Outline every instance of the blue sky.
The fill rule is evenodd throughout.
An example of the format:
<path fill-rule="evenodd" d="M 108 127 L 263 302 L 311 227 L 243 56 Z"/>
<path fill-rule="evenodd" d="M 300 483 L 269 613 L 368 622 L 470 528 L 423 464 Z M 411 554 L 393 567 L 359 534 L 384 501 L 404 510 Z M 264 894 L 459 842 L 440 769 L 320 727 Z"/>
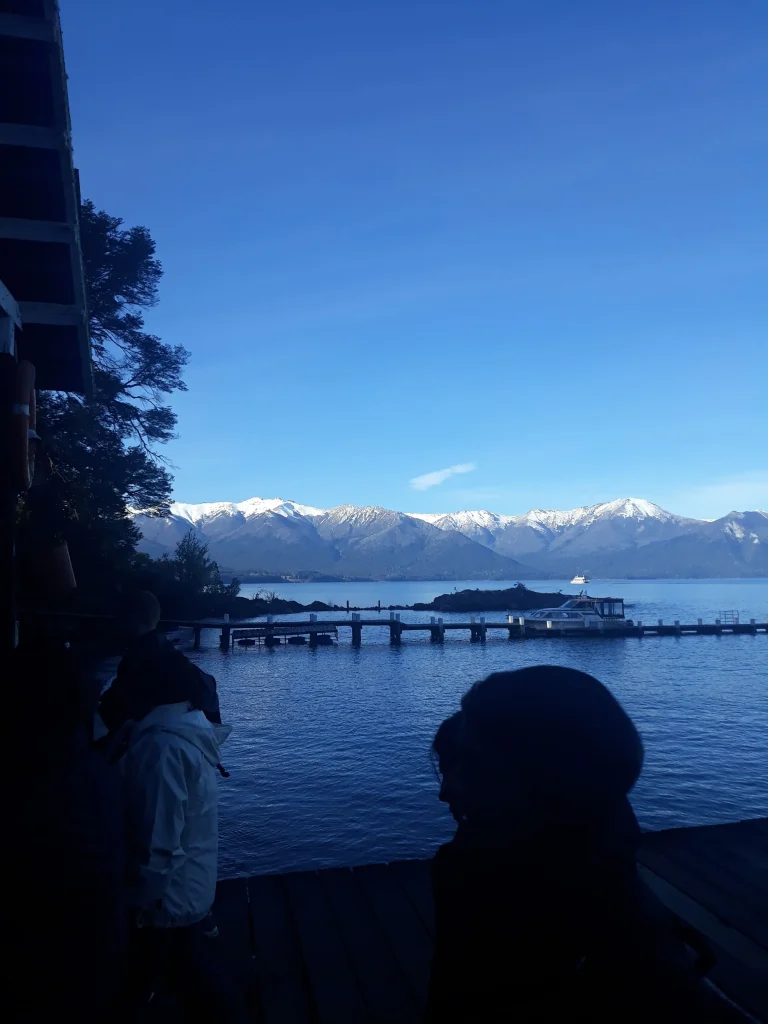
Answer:
<path fill-rule="evenodd" d="M 61 0 L 75 149 L 84 195 L 115 216 L 150 227 L 165 269 L 160 302 L 147 321 L 164 339 L 190 348 L 189 393 L 174 397 L 181 437 L 168 446 L 179 501 L 228 500 L 277 495 L 324 507 L 350 501 L 424 512 L 482 507 L 509 513 L 641 495 L 683 514 L 714 517 L 734 508 L 768 507 L 768 118 L 768 5 L 763 0 L 620 3 L 615 0 L 375 0 L 227 0 Z"/>

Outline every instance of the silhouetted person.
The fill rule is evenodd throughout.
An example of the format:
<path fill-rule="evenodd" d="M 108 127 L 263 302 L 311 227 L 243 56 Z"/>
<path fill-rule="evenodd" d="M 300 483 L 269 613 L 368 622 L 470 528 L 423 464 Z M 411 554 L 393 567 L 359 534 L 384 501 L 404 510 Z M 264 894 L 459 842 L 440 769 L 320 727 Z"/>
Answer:
<path fill-rule="evenodd" d="M 77 658 L 63 647 L 43 652 L 16 651 L 4 657 L 2 669 L 8 744 L 4 802 L 6 895 L 5 902 L 6 966 L 2 991 L 9 1004 L 3 1019 L 10 1021 L 64 1020 L 100 1023 L 111 1019 L 122 986 L 127 936 L 127 917 L 124 904 L 125 846 L 120 776 L 91 748 L 88 725 L 94 713 L 96 697 Z"/>
<path fill-rule="evenodd" d="M 116 677 L 102 698 L 99 713 L 109 731 L 117 730 L 127 719 L 139 720 L 152 708 L 158 705 L 186 700 L 202 711 L 213 724 L 222 724 L 214 677 L 202 671 L 180 652 L 156 629 L 162 612 L 155 594 L 141 590 L 124 599 L 118 617 L 118 627 L 128 640 L 128 646 L 118 668 Z"/>
<path fill-rule="evenodd" d="M 730 1012 L 704 988 L 671 916 L 639 878 L 634 855 L 641 832 L 627 797 L 643 767 L 643 745 L 633 723 L 607 689 L 593 677 L 571 669 L 544 666 L 494 674 L 471 688 L 461 702 L 461 712 L 444 722 L 433 747 L 443 776 L 441 795 L 460 824 L 453 840 L 439 849 L 433 864 L 436 936 L 428 1015 L 429 1022 L 563 1021 L 618 1022 L 731 1020 Z"/>
<path fill-rule="evenodd" d="M 220 745 L 231 729 L 221 725 L 217 699 L 196 667 L 155 631 L 160 612 L 156 597 L 145 592 L 135 595 L 122 613 L 135 638 L 119 666 L 116 679 L 101 699 L 100 714 L 111 731 L 107 758 L 119 765 L 123 781 L 128 849 L 128 902 L 131 925 L 126 1006 L 128 1013 L 141 1009 L 161 982 L 170 988 L 192 1019 L 224 1021 L 240 1019 L 238 1002 L 217 962 L 217 951 L 205 934 L 215 894 L 218 862 L 218 809 L 217 770 L 220 766 Z"/>

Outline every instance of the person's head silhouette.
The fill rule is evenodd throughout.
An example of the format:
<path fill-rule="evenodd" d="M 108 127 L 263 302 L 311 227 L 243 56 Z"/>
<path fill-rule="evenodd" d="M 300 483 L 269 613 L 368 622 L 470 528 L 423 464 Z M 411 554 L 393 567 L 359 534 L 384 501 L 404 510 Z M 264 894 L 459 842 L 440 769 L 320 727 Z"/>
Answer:
<path fill-rule="evenodd" d="M 536 666 L 511 672 L 495 673 L 472 687 L 463 697 L 458 737 L 458 764 L 452 769 L 452 785 L 461 792 L 462 809 L 469 819 L 482 819 L 499 827 L 536 828 L 573 823 L 587 823 L 609 813 L 632 788 L 643 766 L 643 746 L 639 734 L 626 712 L 603 684 L 584 672 L 556 666 Z"/>

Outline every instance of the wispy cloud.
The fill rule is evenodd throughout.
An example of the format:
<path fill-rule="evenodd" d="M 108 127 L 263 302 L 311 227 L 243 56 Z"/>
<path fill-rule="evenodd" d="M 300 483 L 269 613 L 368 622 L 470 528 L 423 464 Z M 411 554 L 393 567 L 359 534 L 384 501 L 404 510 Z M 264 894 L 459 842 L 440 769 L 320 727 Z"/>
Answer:
<path fill-rule="evenodd" d="M 410 480 L 410 485 L 412 489 L 419 491 L 423 491 L 441 484 L 455 475 L 464 474 L 474 471 L 477 467 L 474 463 L 467 463 L 463 464 L 459 464 L 417 476 Z"/>

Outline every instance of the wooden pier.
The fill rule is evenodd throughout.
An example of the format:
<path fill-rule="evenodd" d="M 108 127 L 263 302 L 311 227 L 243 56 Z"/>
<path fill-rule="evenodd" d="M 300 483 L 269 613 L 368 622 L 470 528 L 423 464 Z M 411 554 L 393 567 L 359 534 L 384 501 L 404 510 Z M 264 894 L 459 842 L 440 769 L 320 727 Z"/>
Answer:
<path fill-rule="evenodd" d="M 446 621 L 441 617 L 431 616 L 429 622 L 402 621 L 399 613 L 391 612 L 388 618 L 362 618 L 358 612 L 342 619 L 319 619 L 314 613 L 305 621 L 275 621 L 272 617 L 256 622 L 163 622 L 166 627 L 190 627 L 193 631 L 195 649 L 200 647 L 202 630 L 217 630 L 220 634 L 220 646 L 225 650 L 239 640 L 251 640 L 275 647 L 281 637 L 307 637 L 311 646 L 318 646 L 321 636 L 336 638 L 340 629 L 350 629 L 352 645 L 361 645 L 364 629 L 388 629 L 391 644 L 400 644 L 406 632 L 428 632 L 433 643 L 443 643 L 447 631 L 467 631 L 472 641 L 485 642 L 490 632 L 499 632 L 512 640 L 563 637 L 587 639 L 656 636 L 747 635 L 768 634 L 768 622 L 751 619 L 747 622 L 717 620 L 713 623 L 704 623 L 700 618 L 696 623 L 666 622 L 660 619 L 653 623 L 638 622 L 624 625 L 597 625 L 578 628 L 563 628 L 557 620 L 539 620 L 535 628 L 520 614 L 510 615 L 504 620 L 488 620 L 483 616 L 470 616 L 469 621 Z"/>
<path fill-rule="evenodd" d="M 214 910 L 220 930 L 219 953 L 243 993 L 255 1021 L 267 1024 L 417 1024 L 423 1017 L 433 945 L 434 926 L 428 861 L 406 861 L 391 864 L 243 878 L 219 882 Z M 642 874 L 666 905 L 705 939 L 715 957 L 708 981 L 754 1020 L 768 1023 L 768 817 L 734 824 L 670 830 L 645 834 L 638 857 Z M 158 998 L 154 1020 L 174 1020 L 167 1004 Z"/>

